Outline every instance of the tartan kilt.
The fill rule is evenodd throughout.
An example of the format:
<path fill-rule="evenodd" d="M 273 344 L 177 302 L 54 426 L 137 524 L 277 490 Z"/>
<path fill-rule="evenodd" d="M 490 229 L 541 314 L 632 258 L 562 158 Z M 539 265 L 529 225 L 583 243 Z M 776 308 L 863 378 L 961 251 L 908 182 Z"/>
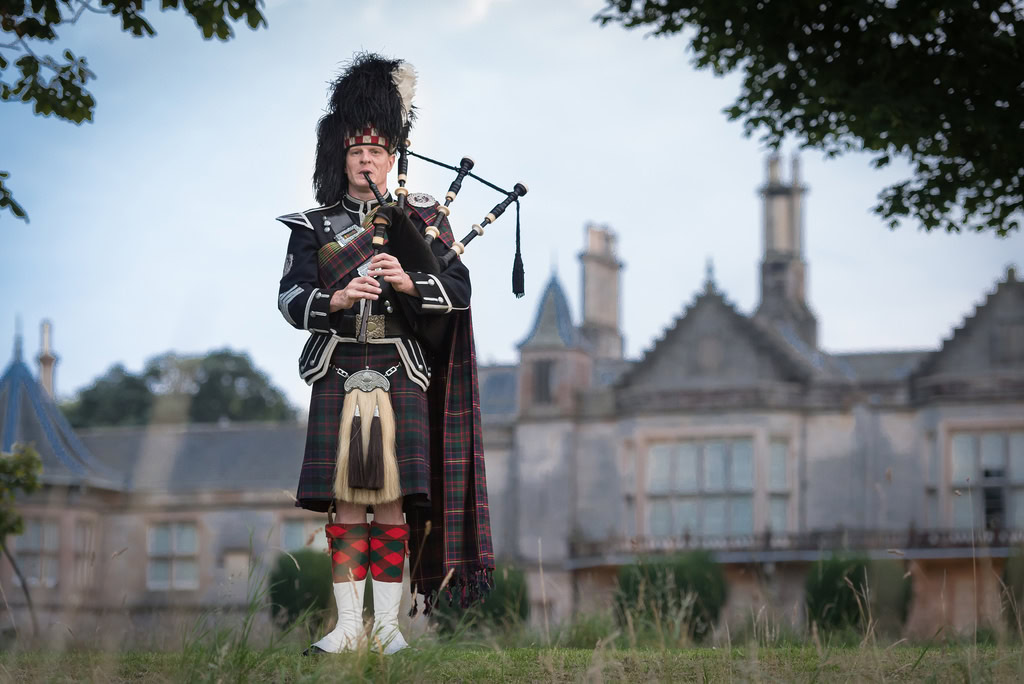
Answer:
<path fill-rule="evenodd" d="M 352 373 L 367 368 L 383 373 L 395 364 L 402 364 L 398 371 L 388 377 L 391 384 L 389 393 L 396 420 L 396 450 L 403 498 L 419 493 L 429 497 L 430 489 L 428 405 L 426 392 L 410 380 L 394 344 L 367 344 L 339 343 L 333 353 L 331 364 Z M 296 506 L 310 510 L 325 512 L 333 498 L 333 486 L 336 466 L 342 405 L 345 397 L 344 384 L 345 378 L 330 369 L 327 374 L 313 384 L 303 461 L 296 496 Z"/>

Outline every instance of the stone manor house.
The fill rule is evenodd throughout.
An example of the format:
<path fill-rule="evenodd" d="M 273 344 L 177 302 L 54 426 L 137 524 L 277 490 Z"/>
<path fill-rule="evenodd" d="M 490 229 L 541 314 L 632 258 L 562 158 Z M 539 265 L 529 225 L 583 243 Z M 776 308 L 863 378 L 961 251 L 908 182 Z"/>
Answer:
<path fill-rule="evenodd" d="M 711 278 L 640 360 L 624 359 L 619 322 L 621 294 L 615 236 L 604 227 L 587 227 L 582 259 L 582 321 L 575 322 L 559 279 L 551 277 L 514 365 L 480 367 L 493 534 L 498 555 L 527 569 L 533 619 L 565 620 L 577 612 L 606 609 L 618 567 L 642 554 L 711 548 L 730 582 L 725 621 L 741 621 L 763 606 L 795 625 L 804 622 L 802 587 L 810 564 L 833 549 L 855 549 L 876 558 L 899 558 L 914 577 L 914 591 L 905 632 L 910 636 L 932 636 L 940 623 L 962 631 L 984 623 L 1002 624 L 999 578 L 1006 558 L 1024 539 L 1024 286 L 1013 267 L 994 275 L 994 287 L 936 348 L 913 351 L 832 354 L 818 346 L 816 317 L 806 296 L 802 212 L 805 191 L 795 166 L 787 182 L 773 157 L 762 193 L 764 205 L 760 303 L 752 313 L 739 312 Z M 45 489 L 19 502 L 27 527 L 10 545 L 27 577 L 43 628 L 98 635 L 112 643 L 171 623 L 166 617 L 243 606 L 249 568 L 268 567 L 283 550 L 324 545 L 321 516 L 295 509 L 291 498 L 301 458 L 305 427 L 296 424 L 186 425 L 72 431 L 51 400 L 54 356 L 45 333 L 38 377 L 29 372 L 19 343 L 0 383 L 0 447 L 8 452 L 15 442 L 32 442 L 43 457 Z M 6 560 L 1 560 L 0 582 L 18 625 L 28 625 L 22 593 Z"/>

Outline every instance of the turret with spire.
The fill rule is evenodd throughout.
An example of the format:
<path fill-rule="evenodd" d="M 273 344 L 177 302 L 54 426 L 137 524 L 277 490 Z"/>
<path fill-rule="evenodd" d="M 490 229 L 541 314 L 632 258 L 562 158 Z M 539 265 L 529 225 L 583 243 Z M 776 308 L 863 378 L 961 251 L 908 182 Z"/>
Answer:
<path fill-rule="evenodd" d="M 42 326 L 42 348 L 38 358 L 42 370 L 38 379 L 33 377 L 23 358 L 23 340 L 19 319 L 15 336 L 13 357 L 0 376 L 0 452 L 10 452 L 16 444 L 31 444 L 42 461 L 42 483 L 52 486 L 85 486 L 108 490 L 121 490 L 126 474 L 115 470 L 92 455 L 80 440 L 54 401 L 52 388 L 53 368 L 57 358 L 51 348 L 51 325 L 45 321 Z"/>
<path fill-rule="evenodd" d="M 546 415 L 570 413 L 575 409 L 577 391 L 590 385 L 592 359 L 585 348 L 578 330 L 574 324 L 566 296 L 557 276 L 554 271 L 541 297 L 532 328 L 524 340 L 519 343 L 520 357 L 519 383 L 520 393 L 519 404 L 521 413 L 527 415 Z"/>

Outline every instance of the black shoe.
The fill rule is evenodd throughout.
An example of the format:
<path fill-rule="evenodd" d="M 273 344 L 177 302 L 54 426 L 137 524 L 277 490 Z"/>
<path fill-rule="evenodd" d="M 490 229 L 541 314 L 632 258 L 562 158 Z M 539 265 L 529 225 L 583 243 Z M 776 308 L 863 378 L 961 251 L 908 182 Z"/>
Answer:
<path fill-rule="evenodd" d="M 302 656 L 316 656 L 328 653 L 328 652 L 315 645 L 312 645 L 306 649 L 302 652 Z"/>

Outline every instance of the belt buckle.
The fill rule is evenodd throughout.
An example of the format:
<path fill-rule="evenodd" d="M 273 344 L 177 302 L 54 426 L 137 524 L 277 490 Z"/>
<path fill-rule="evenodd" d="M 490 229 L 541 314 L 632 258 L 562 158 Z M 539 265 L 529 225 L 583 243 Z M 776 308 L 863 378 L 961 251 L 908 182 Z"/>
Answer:
<path fill-rule="evenodd" d="M 386 333 L 385 326 L 385 317 L 383 314 L 369 315 L 367 326 L 367 339 L 380 339 L 384 338 Z"/>

